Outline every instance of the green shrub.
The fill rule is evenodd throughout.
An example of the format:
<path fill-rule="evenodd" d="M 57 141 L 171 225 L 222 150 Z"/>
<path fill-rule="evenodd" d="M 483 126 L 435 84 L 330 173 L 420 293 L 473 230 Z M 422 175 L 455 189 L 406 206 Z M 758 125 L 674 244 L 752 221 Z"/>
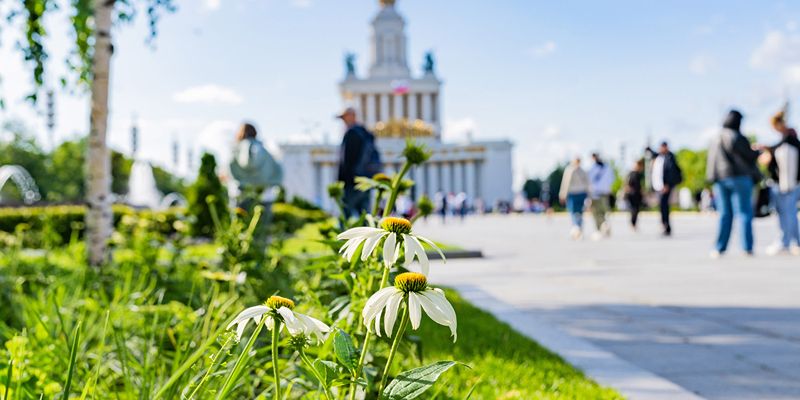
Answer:
<path fill-rule="evenodd" d="M 228 198 L 227 193 L 216 173 L 216 161 L 213 155 L 208 153 L 204 153 L 201 160 L 201 164 L 198 175 L 197 180 L 189 187 L 187 199 L 188 203 L 188 213 L 190 217 L 190 234 L 195 237 L 203 236 L 210 237 L 214 231 L 214 225 L 209 205 L 213 205 L 219 218 L 228 218 L 227 204 Z"/>

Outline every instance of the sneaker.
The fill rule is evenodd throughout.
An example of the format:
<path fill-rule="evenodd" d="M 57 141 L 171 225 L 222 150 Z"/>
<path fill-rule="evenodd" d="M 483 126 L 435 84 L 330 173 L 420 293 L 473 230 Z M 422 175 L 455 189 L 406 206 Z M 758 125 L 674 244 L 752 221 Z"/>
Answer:
<path fill-rule="evenodd" d="M 603 239 L 604 235 L 599 231 L 595 231 L 597 232 L 593 232 L 591 238 L 594 241 L 599 241 Z"/>
<path fill-rule="evenodd" d="M 709 257 L 713 260 L 715 260 L 721 258 L 722 254 L 722 253 L 716 250 L 712 250 L 709 254 Z"/>
<path fill-rule="evenodd" d="M 770 245 L 765 248 L 765 254 L 770 256 L 785 255 L 790 253 L 790 249 L 785 247 L 781 243 L 777 242 Z"/>
<path fill-rule="evenodd" d="M 609 222 L 605 222 L 601 225 L 600 230 L 600 232 L 603 236 L 608 237 L 610 236 L 611 232 L 610 225 L 607 223 Z"/>
<path fill-rule="evenodd" d="M 796 245 L 792 245 L 789 249 L 789 253 L 794 256 L 800 256 L 800 246 Z"/>
<path fill-rule="evenodd" d="M 570 235 L 573 240 L 580 240 L 582 237 L 582 233 L 581 229 L 577 227 L 573 227 L 570 232 Z"/>

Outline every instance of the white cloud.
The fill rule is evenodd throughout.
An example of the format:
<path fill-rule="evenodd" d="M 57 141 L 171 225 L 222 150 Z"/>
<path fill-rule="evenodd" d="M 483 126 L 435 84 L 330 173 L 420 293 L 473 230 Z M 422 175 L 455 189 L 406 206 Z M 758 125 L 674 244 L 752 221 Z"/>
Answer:
<path fill-rule="evenodd" d="M 690 72 L 696 75 L 705 75 L 711 71 L 716 65 L 714 58 L 708 55 L 700 54 L 692 58 L 689 63 L 689 68 Z"/>
<path fill-rule="evenodd" d="M 549 55 L 553 53 L 557 50 L 557 44 L 551 40 L 536 46 L 530 49 L 531 54 L 537 57 L 544 57 Z"/>
<path fill-rule="evenodd" d="M 542 132 L 542 135 L 545 139 L 550 140 L 555 139 L 561 136 L 561 127 L 556 124 L 551 123 L 545 126 Z"/>
<path fill-rule="evenodd" d="M 464 117 L 466 118 L 454 119 L 449 119 L 445 121 L 442 135 L 443 141 L 461 143 L 470 141 L 479 131 L 477 123 L 472 117 Z"/>
<path fill-rule="evenodd" d="M 205 0 L 205 7 L 210 10 L 218 10 L 221 4 L 221 0 Z"/>
<path fill-rule="evenodd" d="M 243 98 L 233 90 L 229 88 L 213 84 L 208 84 L 188 88 L 173 94 L 173 100 L 182 103 L 210 103 L 239 104 L 243 102 Z"/>
<path fill-rule="evenodd" d="M 750 63 L 751 67 L 758 69 L 766 69 L 783 68 L 791 64 L 800 64 L 800 34 L 788 34 L 778 31 L 770 31 L 765 37 L 761 44 L 755 50 L 751 56 Z"/>

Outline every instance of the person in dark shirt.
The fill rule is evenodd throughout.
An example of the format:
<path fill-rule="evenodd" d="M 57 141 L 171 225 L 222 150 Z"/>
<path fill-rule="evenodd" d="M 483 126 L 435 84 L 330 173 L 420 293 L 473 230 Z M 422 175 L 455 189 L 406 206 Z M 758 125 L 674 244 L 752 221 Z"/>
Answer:
<path fill-rule="evenodd" d="M 634 165 L 633 169 L 629 173 L 626 179 L 624 188 L 625 192 L 625 198 L 628 204 L 630 213 L 630 224 L 634 231 L 637 229 L 638 216 L 641 210 L 643 201 L 642 183 L 643 177 L 644 163 L 642 160 L 638 160 Z"/>
<path fill-rule="evenodd" d="M 362 125 L 357 122 L 356 111 L 352 108 L 347 108 L 337 117 L 342 120 L 345 125 L 346 129 L 342 142 L 340 152 L 338 175 L 338 180 L 344 182 L 344 212 L 347 217 L 356 216 L 368 211 L 370 206 L 370 192 L 362 192 L 355 188 L 355 176 L 368 176 L 367 172 L 363 166 L 368 155 L 364 154 L 371 148 L 374 148 L 374 136 Z"/>

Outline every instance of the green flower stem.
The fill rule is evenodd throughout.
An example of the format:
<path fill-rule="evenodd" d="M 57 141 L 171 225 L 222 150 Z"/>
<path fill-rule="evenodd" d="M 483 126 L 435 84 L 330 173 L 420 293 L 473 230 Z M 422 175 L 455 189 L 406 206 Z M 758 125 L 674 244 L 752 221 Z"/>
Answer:
<path fill-rule="evenodd" d="M 320 383 L 323 389 L 326 399 L 333 400 L 333 396 L 325 381 L 319 374 L 319 373 L 301 347 L 298 351 L 301 359 L 304 363 L 308 369 L 310 369 L 312 373 Z"/>
<path fill-rule="evenodd" d="M 274 399 L 278 400 L 282 399 L 281 393 L 280 376 L 278 366 L 278 357 L 279 359 L 278 346 L 281 320 L 277 317 L 273 319 L 275 321 L 273 330 L 272 335 L 272 344 L 271 342 L 272 352 L 273 376 L 275 384 L 275 394 Z"/>
<path fill-rule="evenodd" d="M 201 389 L 209 379 L 210 376 L 222 362 L 222 354 L 228 350 L 228 346 L 233 339 L 233 335 L 229 335 L 218 351 L 215 354 L 212 359 L 212 363 L 206 371 L 204 375 L 195 387 L 191 394 L 187 397 L 190 400 L 194 399 Z"/>
<path fill-rule="evenodd" d="M 232 371 L 228 374 L 224 383 L 216 398 L 217 400 L 226 399 L 229 392 L 231 391 L 249 358 L 249 353 L 255 342 L 260 332 L 264 326 L 267 318 L 265 314 L 260 322 L 254 331 L 245 347 L 241 353 L 234 366 Z"/>
<path fill-rule="evenodd" d="M 384 218 L 390 216 L 390 215 L 400 191 L 400 187 L 402 180 L 405 175 L 410 169 L 411 165 L 407 160 L 403 166 L 400 172 L 396 175 L 392 184 L 392 190 L 388 201 L 384 210 L 383 216 Z"/>
<path fill-rule="evenodd" d="M 408 300 L 406 300 L 405 308 L 402 316 L 400 325 L 397 331 L 384 369 L 379 388 L 379 394 L 383 391 L 398 347 L 403 338 L 409 319 L 409 309 Z"/>
<path fill-rule="evenodd" d="M 411 222 L 412 226 L 413 226 L 416 221 L 421 217 L 423 216 L 422 213 L 417 212 L 411 219 L 409 222 Z"/>
<path fill-rule="evenodd" d="M 384 190 L 378 189 L 377 192 L 375 202 L 373 206 L 372 214 L 373 216 L 377 216 L 380 204 L 381 201 L 384 193 Z"/>
<path fill-rule="evenodd" d="M 350 388 L 350 400 L 354 400 L 356 395 L 357 388 L 356 381 L 361 375 L 363 371 L 363 366 L 372 335 L 370 330 L 368 329 L 365 336 L 360 355 L 355 376 L 355 380 L 351 383 Z M 388 282 L 390 270 L 389 268 L 384 268 L 379 290 L 385 288 Z"/>

